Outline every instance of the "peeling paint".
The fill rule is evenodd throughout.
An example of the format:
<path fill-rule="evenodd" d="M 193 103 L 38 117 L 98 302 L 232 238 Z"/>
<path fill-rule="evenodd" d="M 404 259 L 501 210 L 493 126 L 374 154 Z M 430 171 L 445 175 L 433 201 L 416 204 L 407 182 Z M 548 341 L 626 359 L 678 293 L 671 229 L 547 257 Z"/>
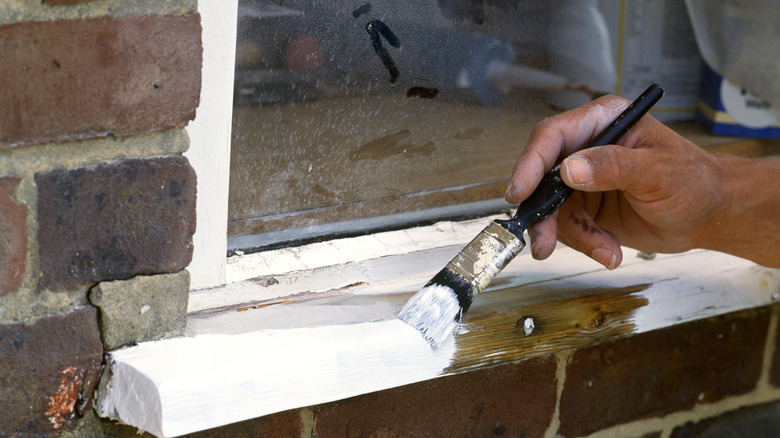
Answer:
<path fill-rule="evenodd" d="M 55 430 L 59 430 L 61 427 L 75 416 L 75 407 L 78 400 L 78 395 L 83 383 L 81 373 L 77 373 L 77 369 L 70 366 L 63 369 L 61 375 L 60 382 L 56 393 L 51 396 L 48 404 L 49 408 L 45 414 L 53 426 Z"/>

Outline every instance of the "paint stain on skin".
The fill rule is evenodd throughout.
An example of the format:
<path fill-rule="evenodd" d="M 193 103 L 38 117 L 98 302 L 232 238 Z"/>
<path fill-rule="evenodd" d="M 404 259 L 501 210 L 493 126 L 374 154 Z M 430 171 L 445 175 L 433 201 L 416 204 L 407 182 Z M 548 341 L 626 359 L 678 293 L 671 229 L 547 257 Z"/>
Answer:
<path fill-rule="evenodd" d="M 475 139 L 485 132 L 483 128 L 470 128 L 465 130 L 464 130 L 454 134 L 453 138 L 457 140 L 471 140 Z"/>
<path fill-rule="evenodd" d="M 602 229 L 593 225 L 586 219 L 571 215 L 570 220 L 576 225 L 580 226 L 583 232 L 590 233 L 590 234 L 601 233 Z"/>
<path fill-rule="evenodd" d="M 525 305 L 518 303 L 515 309 L 504 309 L 500 312 L 477 313 L 467 317 L 455 339 L 456 351 L 447 372 L 462 372 L 511 362 L 615 338 L 629 334 L 634 330 L 633 316 L 638 309 L 648 304 L 647 298 L 635 294 L 648 288 L 650 284 L 641 284 L 620 288 L 605 288 L 591 293 L 584 292 L 579 298 L 537 302 Z"/>
<path fill-rule="evenodd" d="M 368 160 L 379 160 L 396 155 L 402 155 L 406 157 L 422 156 L 429 156 L 436 150 L 435 143 L 430 141 L 421 144 L 417 144 L 413 142 L 405 141 L 411 134 L 410 130 L 405 129 L 380 137 L 361 146 L 350 154 L 351 161 Z"/>

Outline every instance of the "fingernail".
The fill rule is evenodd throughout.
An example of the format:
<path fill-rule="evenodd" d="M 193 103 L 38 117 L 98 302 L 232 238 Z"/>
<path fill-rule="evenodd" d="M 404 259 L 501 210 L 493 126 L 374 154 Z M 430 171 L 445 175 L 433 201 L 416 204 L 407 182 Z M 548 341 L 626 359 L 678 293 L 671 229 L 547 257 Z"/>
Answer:
<path fill-rule="evenodd" d="M 615 269 L 616 259 L 616 255 L 612 252 L 606 249 L 598 248 L 592 252 L 591 256 L 594 260 L 603 265 L 608 269 L 611 270 Z"/>
<path fill-rule="evenodd" d="M 520 188 L 510 184 L 507 189 L 505 195 L 505 199 L 507 199 L 516 198 L 520 191 Z"/>
<path fill-rule="evenodd" d="M 592 168 L 588 160 L 582 157 L 576 156 L 569 156 L 563 163 L 566 175 L 569 182 L 574 185 L 583 185 L 591 182 L 593 178 Z"/>

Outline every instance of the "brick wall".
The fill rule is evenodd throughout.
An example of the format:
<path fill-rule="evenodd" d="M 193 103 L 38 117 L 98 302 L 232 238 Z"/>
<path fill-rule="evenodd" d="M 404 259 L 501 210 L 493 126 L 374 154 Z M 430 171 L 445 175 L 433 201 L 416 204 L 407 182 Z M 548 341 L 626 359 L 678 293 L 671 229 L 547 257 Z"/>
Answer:
<path fill-rule="evenodd" d="M 196 175 L 183 154 L 190 142 L 183 128 L 194 118 L 200 91 L 201 59 L 201 28 L 196 1 L 46 0 L 39 2 L 1 2 L 0 11 L 0 436 L 103 436 L 102 427 L 92 411 L 92 396 L 102 369 L 104 349 L 180 333 L 184 329 L 189 281 L 185 269 L 191 260 L 195 217 Z"/>

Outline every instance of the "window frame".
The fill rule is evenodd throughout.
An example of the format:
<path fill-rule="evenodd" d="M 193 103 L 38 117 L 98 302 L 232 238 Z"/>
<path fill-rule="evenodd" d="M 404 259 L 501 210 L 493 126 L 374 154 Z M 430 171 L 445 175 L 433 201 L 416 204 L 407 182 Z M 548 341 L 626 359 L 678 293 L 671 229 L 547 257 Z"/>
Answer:
<path fill-rule="evenodd" d="M 226 284 L 227 233 L 228 203 L 233 96 L 234 63 L 236 47 L 238 0 L 204 0 L 198 2 L 198 11 L 201 17 L 203 51 L 201 97 L 195 118 L 186 128 L 190 141 L 190 148 L 185 154 L 196 173 L 198 187 L 196 205 L 197 228 L 193 238 L 193 258 L 188 268 L 191 275 L 190 290 L 196 290 L 222 286 Z"/>

